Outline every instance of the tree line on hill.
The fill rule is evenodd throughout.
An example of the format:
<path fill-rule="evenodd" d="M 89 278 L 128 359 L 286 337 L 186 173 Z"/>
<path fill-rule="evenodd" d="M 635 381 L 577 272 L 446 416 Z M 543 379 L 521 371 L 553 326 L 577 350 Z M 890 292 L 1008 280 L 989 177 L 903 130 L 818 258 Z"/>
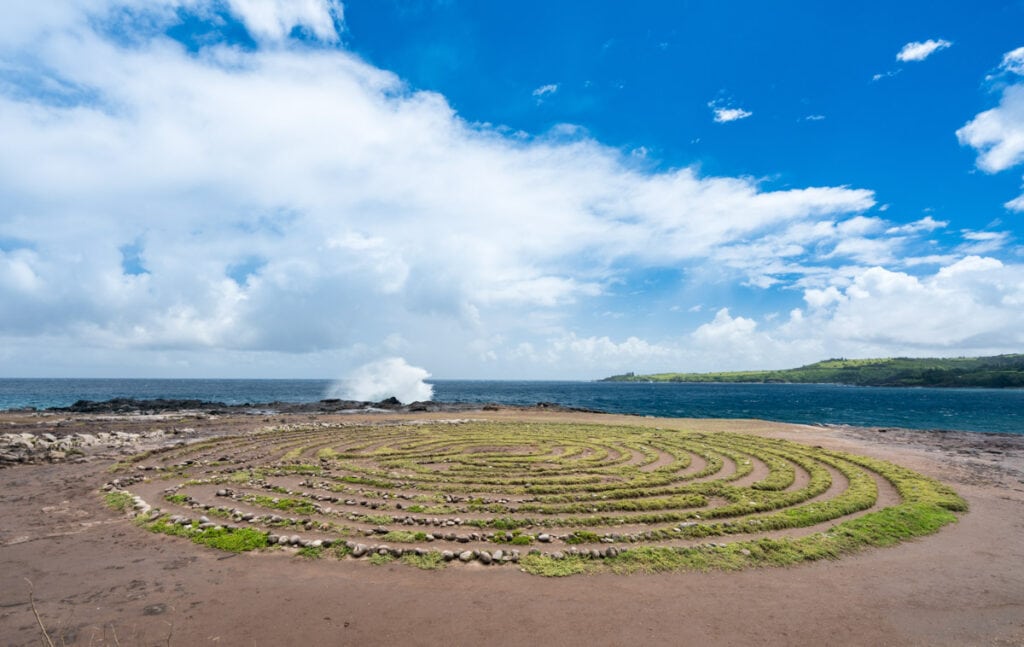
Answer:
<path fill-rule="evenodd" d="M 601 381 L 621 382 L 752 383 L 826 383 L 865 386 L 1024 388 L 1024 354 L 1008 354 L 988 357 L 930 358 L 830 359 L 793 369 L 702 373 L 662 373 L 642 375 L 631 372 L 605 378 Z"/>

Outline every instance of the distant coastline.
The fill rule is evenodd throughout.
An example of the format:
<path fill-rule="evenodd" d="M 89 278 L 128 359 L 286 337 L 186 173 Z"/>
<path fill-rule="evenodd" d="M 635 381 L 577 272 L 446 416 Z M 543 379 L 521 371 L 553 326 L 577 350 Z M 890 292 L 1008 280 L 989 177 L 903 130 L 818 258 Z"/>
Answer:
<path fill-rule="evenodd" d="M 793 369 L 702 373 L 660 373 L 644 375 L 629 373 L 603 378 L 607 382 L 745 383 L 835 384 L 863 386 L 963 388 L 1024 388 L 1024 354 L 1008 354 L 995 356 L 967 358 L 889 358 L 852 360 L 848 359 L 831 359 Z"/>

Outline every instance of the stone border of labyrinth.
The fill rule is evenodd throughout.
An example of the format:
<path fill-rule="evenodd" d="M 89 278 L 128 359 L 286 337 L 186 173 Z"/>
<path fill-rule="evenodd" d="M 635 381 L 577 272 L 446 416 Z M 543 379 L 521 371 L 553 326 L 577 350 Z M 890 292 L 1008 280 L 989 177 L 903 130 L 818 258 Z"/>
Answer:
<path fill-rule="evenodd" d="M 111 468 L 120 475 L 103 487 L 107 504 L 133 514 L 139 527 L 228 551 L 285 550 L 307 558 L 363 559 L 375 565 L 400 561 L 426 570 L 459 563 L 493 567 L 513 565 L 527 572 L 548 576 L 602 571 L 620 573 L 741 568 L 835 558 L 870 547 L 886 546 L 935 532 L 968 508 L 964 500 L 943 483 L 887 461 L 758 436 L 591 424 L 459 420 L 377 424 L 313 424 L 287 426 L 241 436 L 219 438 L 138 455 Z"/>

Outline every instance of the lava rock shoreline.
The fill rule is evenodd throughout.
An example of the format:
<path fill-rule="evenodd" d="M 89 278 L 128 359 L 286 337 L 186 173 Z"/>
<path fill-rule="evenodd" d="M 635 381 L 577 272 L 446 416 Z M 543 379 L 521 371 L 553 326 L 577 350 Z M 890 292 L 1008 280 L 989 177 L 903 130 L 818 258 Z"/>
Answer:
<path fill-rule="evenodd" d="M 257 415 L 299 413 L 356 413 L 388 412 L 399 413 L 422 412 L 461 412 L 479 410 L 491 411 L 504 409 L 545 410 L 564 412 L 604 413 L 596 410 L 566 406 L 551 402 L 539 402 L 532 406 L 512 405 L 492 403 L 419 401 L 405 404 L 393 397 L 376 402 L 335 399 L 326 399 L 315 402 L 284 402 L 228 404 L 222 402 L 191 399 L 143 399 L 117 398 L 104 401 L 80 400 L 67 407 L 51 407 L 44 411 L 60 413 L 99 414 L 149 414 L 188 411 L 201 411 L 208 414 L 252 414 Z M 35 411 L 30 408 L 17 411 Z"/>

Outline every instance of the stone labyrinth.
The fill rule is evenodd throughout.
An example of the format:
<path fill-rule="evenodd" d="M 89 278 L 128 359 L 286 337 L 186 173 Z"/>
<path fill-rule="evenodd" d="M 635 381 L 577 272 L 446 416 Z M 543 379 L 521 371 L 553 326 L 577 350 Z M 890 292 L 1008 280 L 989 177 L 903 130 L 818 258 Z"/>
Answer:
<path fill-rule="evenodd" d="M 378 564 L 399 560 L 421 568 L 440 568 L 455 562 L 490 567 L 512 563 L 529 572 L 552 576 L 601 570 L 618 572 L 745 567 L 832 558 L 870 546 L 882 546 L 937 531 L 967 505 L 946 485 L 889 462 L 750 435 L 585 424 L 465 421 L 287 426 L 244 436 L 220 438 L 136 456 L 122 465 L 104 489 L 108 504 L 133 511 L 139 526 L 227 550 L 287 550 L 309 558 L 363 559 Z"/>

